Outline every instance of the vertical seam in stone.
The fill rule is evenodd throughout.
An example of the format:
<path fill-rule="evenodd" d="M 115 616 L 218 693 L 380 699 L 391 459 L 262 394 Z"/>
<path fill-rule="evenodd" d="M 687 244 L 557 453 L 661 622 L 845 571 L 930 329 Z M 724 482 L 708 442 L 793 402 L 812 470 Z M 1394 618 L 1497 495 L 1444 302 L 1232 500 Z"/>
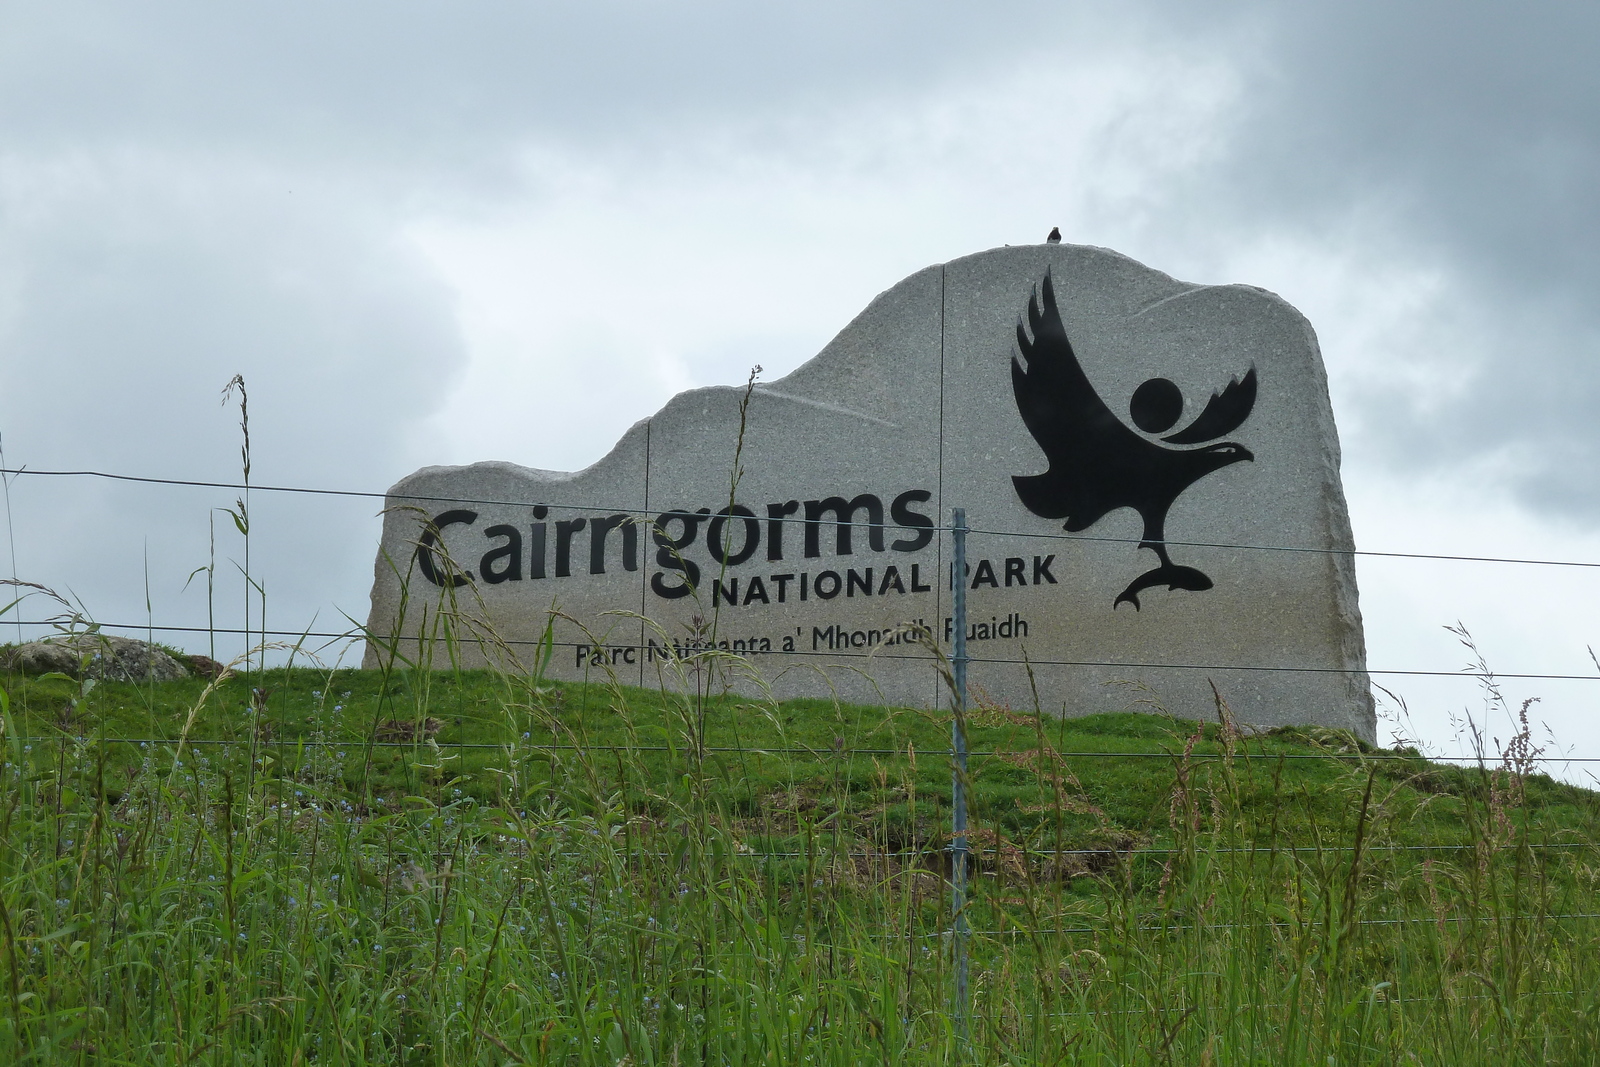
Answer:
<path fill-rule="evenodd" d="M 645 676 L 644 671 L 646 636 L 646 623 L 644 618 L 647 606 L 649 543 L 645 536 L 645 530 L 640 530 L 640 546 L 639 569 L 641 586 L 640 593 L 640 614 L 638 650 L 639 684 L 643 688 Z M 647 520 L 650 509 L 651 433 L 653 420 L 645 423 L 644 473 L 644 501 L 643 506 Z"/>
<path fill-rule="evenodd" d="M 942 527 L 948 510 L 943 492 L 945 428 L 945 341 L 947 304 L 946 295 L 946 265 L 940 264 L 939 350 L 939 392 L 940 398 L 938 428 L 937 490 L 938 506 L 936 527 Z M 944 541 L 941 535 L 936 541 L 936 552 L 934 584 L 936 593 L 935 612 L 932 624 L 935 648 L 943 637 L 942 619 L 944 586 L 943 574 L 945 570 L 943 559 Z M 934 691 L 930 707 L 938 707 L 940 703 L 939 675 L 936 670 L 932 680 Z"/>

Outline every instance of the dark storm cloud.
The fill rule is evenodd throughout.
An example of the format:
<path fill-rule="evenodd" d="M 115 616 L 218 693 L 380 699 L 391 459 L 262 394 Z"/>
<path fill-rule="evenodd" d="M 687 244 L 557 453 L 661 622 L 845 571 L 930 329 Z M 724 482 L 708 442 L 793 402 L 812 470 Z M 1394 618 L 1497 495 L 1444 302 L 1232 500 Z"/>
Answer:
<path fill-rule="evenodd" d="M 1590 3 L 1290 4 L 1261 16 L 1267 63 L 1255 62 L 1249 119 L 1241 125 L 1232 151 L 1200 191 L 1215 223 L 1244 230 L 1337 228 L 1353 209 L 1374 205 L 1390 227 L 1390 245 L 1430 258 L 1454 274 L 1454 305 L 1444 310 L 1455 330 L 1439 333 L 1439 343 L 1464 326 L 1473 336 L 1464 350 L 1427 353 L 1455 373 L 1411 391 L 1386 383 L 1350 397 L 1364 409 L 1362 423 L 1383 442 L 1364 453 L 1396 465 L 1458 465 L 1500 455 L 1507 487 L 1536 508 L 1592 518 L 1600 508 L 1600 439 L 1592 416 L 1600 402 L 1600 112 L 1600 66 L 1592 58 L 1600 33 L 1600 9 Z"/>
<path fill-rule="evenodd" d="M 243 9 L 199 4 L 155 4 L 135 9 L 113 4 L 36 5 L 26 15 L 11 11 L 1 110 L 6 127 L 44 141 L 137 131 L 140 136 L 244 142 L 415 158 L 445 147 L 492 145 L 543 130 L 606 136 L 682 110 L 765 107 L 799 95 L 857 91 L 887 82 L 924 79 L 973 51 L 1000 46 L 1015 28 L 969 18 L 961 26 L 919 17 L 915 4 L 805 10 L 734 4 L 605 3 L 582 5 L 388 3 L 302 4 Z"/>
<path fill-rule="evenodd" d="M 36 144 L 118 136 L 247 145 L 416 161 L 441 151 L 482 152 L 538 134 L 560 134 L 586 140 L 650 135 L 658 124 L 773 111 L 810 101 L 851 99 L 888 91 L 919 93 L 942 79 L 1023 64 L 1037 55 L 1069 56 L 1108 36 L 1123 37 L 1144 24 L 1155 37 L 1214 26 L 1218 17 L 1129 3 L 1111 20 L 1082 5 L 1018 4 L 1002 13 L 965 5 L 910 2 L 753 5 L 732 0 L 683 4 L 628 0 L 581 4 L 391 2 L 291 3 L 246 8 L 192 3 L 126 5 L 70 2 L 11 7 L 0 19 L 0 126 Z M 444 163 L 467 171 L 484 160 L 458 154 Z"/>
<path fill-rule="evenodd" d="M 1506 286 L 1531 292 L 1570 287 L 1580 274 L 1592 277 L 1600 266 L 1600 249 L 1582 237 L 1600 223 L 1600 195 L 1594 181 L 1600 161 L 1600 67 L 1592 62 L 1594 42 L 1600 39 L 1600 9 L 1592 5 L 1467 3 L 1377 4 L 1297 8 L 1294 24 L 1285 27 L 1280 97 L 1268 108 L 1261 149 L 1275 148 L 1276 164 L 1255 190 L 1282 189 L 1273 200 L 1302 189 L 1330 202 L 1378 187 L 1404 194 L 1408 221 L 1418 237 L 1436 240 L 1485 263 Z"/>

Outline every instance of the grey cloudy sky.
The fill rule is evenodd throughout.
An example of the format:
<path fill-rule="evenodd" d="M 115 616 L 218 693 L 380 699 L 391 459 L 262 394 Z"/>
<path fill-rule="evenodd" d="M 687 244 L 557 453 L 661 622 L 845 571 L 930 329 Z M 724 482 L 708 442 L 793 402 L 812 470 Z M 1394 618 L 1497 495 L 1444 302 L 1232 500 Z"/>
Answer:
<path fill-rule="evenodd" d="M 233 373 L 249 382 L 256 482 L 380 490 L 421 464 L 496 458 L 568 470 L 596 460 L 624 429 L 683 387 L 740 381 L 755 362 L 776 378 L 812 354 L 877 293 L 923 265 L 1061 227 L 1068 240 L 1110 246 L 1189 281 L 1244 281 L 1280 292 L 1310 316 L 1322 339 L 1346 453 L 1346 482 L 1361 547 L 1600 560 L 1600 431 L 1600 65 L 1600 9 L 1590 3 L 1430 3 L 1036 4 L 444 3 L 116 4 L 57 1 L 0 7 L 0 428 L 8 464 L 233 481 L 238 474 L 236 414 L 217 402 Z M 183 580 L 207 559 L 208 518 L 231 494 L 23 477 L 8 488 L 18 575 L 73 590 L 99 618 L 128 621 L 155 620 L 203 621 L 205 595 Z M 1597 577 L 1584 571 L 1362 563 L 1373 666 L 1455 669 L 1462 660 L 1441 625 L 1463 620 L 1502 670 L 1592 674 Z M 363 616 L 377 529 L 371 502 L 261 497 L 252 565 L 267 586 L 270 625 Z M 1600 753 L 1595 684 L 1527 683 L 1560 739 Z M 1417 680 L 1401 685 L 1425 731 L 1442 740 L 1472 692 Z M 231 527 L 217 535 L 222 558 L 240 557 Z"/>

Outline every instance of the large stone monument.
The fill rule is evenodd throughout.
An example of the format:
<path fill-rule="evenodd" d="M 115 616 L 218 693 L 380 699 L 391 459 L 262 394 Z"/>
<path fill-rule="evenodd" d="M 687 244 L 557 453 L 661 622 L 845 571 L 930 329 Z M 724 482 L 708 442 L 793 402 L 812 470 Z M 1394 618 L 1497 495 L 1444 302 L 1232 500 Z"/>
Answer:
<path fill-rule="evenodd" d="M 682 684 L 682 657 L 711 645 L 738 657 L 737 684 L 784 696 L 807 695 L 930 706 L 946 701 L 930 649 L 904 632 L 919 626 L 948 653 L 953 634 L 949 521 L 953 506 L 967 512 L 970 677 L 974 699 L 1068 715 L 1157 706 L 1190 718 L 1214 715 L 1213 682 L 1243 724 L 1321 723 L 1373 738 L 1374 725 L 1336 433 L 1317 343 L 1308 321 L 1281 299 L 1256 287 L 1188 285 L 1103 248 L 1052 244 L 998 248 L 919 271 L 882 294 L 817 356 L 774 383 L 688 391 L 630 429 L 605 458 L 575 474 L 493 462 L 421 469 L 390 490 L 370 614 L 369 667 L 396 653 L 413 662 L 486 664 L 525 670 L 546 655 L 549 675 L 566 679 L 613 677 L 632 685 Z"/>

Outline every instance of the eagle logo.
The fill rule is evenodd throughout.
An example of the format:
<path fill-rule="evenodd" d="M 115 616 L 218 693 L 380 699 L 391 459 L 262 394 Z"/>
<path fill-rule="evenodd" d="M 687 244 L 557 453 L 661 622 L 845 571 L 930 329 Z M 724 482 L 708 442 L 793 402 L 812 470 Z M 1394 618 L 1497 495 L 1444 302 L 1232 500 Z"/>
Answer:
<path fill-rule="evenodd" d="M 1063 519 L 1068 532 L 1085 531 L 1110 512 L 1127 506 L 1144 519 L 1140 548 L 1155 551 L 1161 565 L 1135 578 L 1113 603 L 1113 610 L 1125 601 L 1140 609 L 1139 592 L 1157 586 L 1195 591 L 1211 589 L 1213 580 L 1196 568 L 1174 564 L 1168 553 L 1164 529 L 1167 513 L 1177 498 L 1204 475 L 1255 456 L 1233 441 L 1210 444 L 1241 426 L 1253 411 L 1257 389 L 1255 366 L 1212 396 L 1198 416 L 1182 430 L 1151 441 L 1177 424 L 1185 403 L 1178 385 L 1161 377 L 1141 383 L 1130 399 L 1130 416 L 1144 437 L 1117 419 L 1086 377 L 1062 323 L 1049 270 L 1028 301 L 1026 324 L 1017 322 L 1017 344 L 1021 356 L 1011 362 L 1013 390 L 1021 418 L 1050 463 L 1044 474 L 1012 477 L 1019 499 L 1032 512 L 1044 518 Z M 1203 444 L 1201 448 L 1170 447 Z"/>

